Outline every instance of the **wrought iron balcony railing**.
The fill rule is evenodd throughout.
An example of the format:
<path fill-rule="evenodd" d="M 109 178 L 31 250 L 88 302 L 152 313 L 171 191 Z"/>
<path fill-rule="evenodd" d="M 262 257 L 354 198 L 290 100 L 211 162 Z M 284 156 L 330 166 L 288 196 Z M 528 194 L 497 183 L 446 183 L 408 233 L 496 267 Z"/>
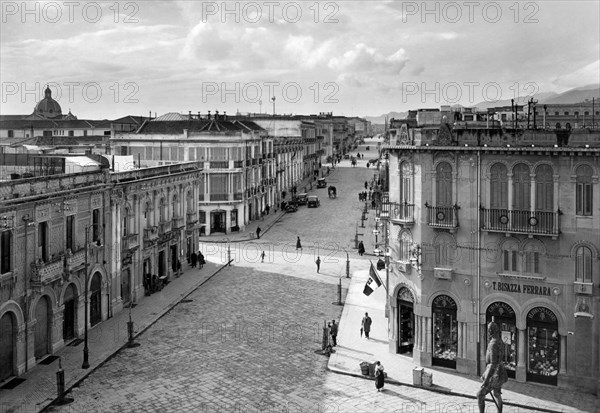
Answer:
<path fill-rule="evenodd" d="M 414 217 L 414 204 L 410 204 L 406 202 L 400 203 L 391 203 L 389 211 L 389 219 L 393 222 L 404 224 L 409 224 L 415 222 Z"/>
<path fill-rule="evenodd" d="M 428 226 L 436 228 L 443 228 L 454 229 L 459 227 L 458 213 L 459 205 L 449 206 L 432 206 L 427 203 L 425 205 L 428 211 Z"/>
<path fill-rule="evenodd" d="M 482 229 L 486 231 L 495 232 L 542 235 L 551 236 L 558 236 L 560 232 L 560 217 L 563 213 L 559 210 L 555 212 L 534 211 L 499 209 L 491 209 L 481 208 L 481 215 Z"/>

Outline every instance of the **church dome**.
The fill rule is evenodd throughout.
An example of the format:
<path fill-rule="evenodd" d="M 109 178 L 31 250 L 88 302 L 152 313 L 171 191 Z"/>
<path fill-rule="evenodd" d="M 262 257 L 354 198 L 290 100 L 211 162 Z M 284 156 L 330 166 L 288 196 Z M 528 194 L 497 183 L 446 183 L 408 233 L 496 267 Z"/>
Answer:
<path fill-rule="evenodd" d="M 51 93 L 52 93 L 49 87 L 47 86 L 44 99 L 37 103 L 34 109 L 34 114 L 36 114 L 48 118 L 53 118 L 62 116 L 62 110 L 58 102 L 51 98 Z"/>

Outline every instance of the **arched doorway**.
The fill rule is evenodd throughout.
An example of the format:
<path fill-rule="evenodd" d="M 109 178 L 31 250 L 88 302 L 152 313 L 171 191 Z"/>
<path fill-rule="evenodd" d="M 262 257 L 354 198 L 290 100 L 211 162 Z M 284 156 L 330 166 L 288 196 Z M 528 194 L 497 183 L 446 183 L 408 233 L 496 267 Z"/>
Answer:
<path fill-rule="evenodd" d="M 493 321 L 500 327 L 502 340 L 504 344 L 504 356 L 503 363 L 510 378 L 515 378 L 517 359 L 517 354 L 518 344 L 517 340 L 518 336 L 516 328 L 516 316 L 512 307 L 504 302 L 494 302 L 487 307 L 486 314 L 486 325 Z M 485 342 L 487 346 L 487 343 L 490 338 L 486 336 Z"/>
<path fill-rule="evenodd" d="M 36 307 L 35 314 L 36 323 L 35 328 L 35 347 L 34 351 L 36 359 L 41 358 L 48 354 L 49 330 L 50 332 L 48 312 L 49 303 L 46 296 L 42 296 L 39 300 Z"/>
<path fill-rule="evenodd" d="M 90 325 L 93 326 L 101 321 L 102 317 L 101 306 L 101 275 L 98 271 L 93 276 L 90 285 Z"/>
<path fill-rule="evenodd" d="M 414 314 L 413 310 L 414 302 L 414 297 L 408 288 L 403 287 L 399 289 L 397 296 L 398 322 L 398 353 L 412 353 L 414 345 Z"/>
<path fill-rule="evenodd" d="M 546 384 L 557 385 L 557 376 L 559 371 L 560 337 L 558 331 L 558 321 L 556 316 L 550 309 L 543 307 L 535 307 L 527 314 L 527 381 L 537 382 Z"/>
<path fill-rule="evenodd" d="M 6 312 L 0 319 L 0 381 L 3 381 L 14 374 L 14 350 L 15 328 L 16 324 L 12 312 Z"/>
<path fill-rule="evenodd" d="M 457 303 L 451 297 L 444 295 L 439 295 L 433 301 L 432 305 L 433 321 L 432 325 L 433 345 L 432 365 L 434 365 L 451 368 L 456 368 L 456 362 L 458 343 Z"/>
<path fill-rule="evenodd" d="M 75 297 L 76 297 L 74 285 L 71 282 L 66 289 L 64 294 L 63 329 L 63 340 L 67 341 L 73 339 L 75 336 L 76 306 L 76 302 Z"/>

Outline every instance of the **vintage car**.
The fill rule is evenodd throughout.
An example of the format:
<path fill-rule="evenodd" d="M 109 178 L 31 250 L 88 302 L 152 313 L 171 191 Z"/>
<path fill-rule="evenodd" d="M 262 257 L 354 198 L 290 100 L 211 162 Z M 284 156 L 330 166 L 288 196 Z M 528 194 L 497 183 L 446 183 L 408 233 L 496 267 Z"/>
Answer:
<path fill-rule="evenodd" d="M 285 211 L 289 213 L 293 212 L 297 212 L 298 208 L 297 207 L 294 203 L 290 203 L 286 205 L 285 210 Z"/>
<path fill-rule="evenodd" d="M 296 203 L 299 205 L 306 205 L 308 200 L 308 194 L 306 193 L 302 193 L 298 195 L 296 199 Z"/>
<path fill-rule="evenodd" d="M 319 178 L 317 181 L 317 188 L 323 188 L 327 187 L 327 183 L 325 179 L 323 178 Z"/>
<path fill-rule="evenodd" d="M 317 196 L 311 195 L 313 196 L 308 196 L 308 201 L 307 206 L 308 208 L 315 207 L 315 208 L 320 206 L 320 202 Z"/>

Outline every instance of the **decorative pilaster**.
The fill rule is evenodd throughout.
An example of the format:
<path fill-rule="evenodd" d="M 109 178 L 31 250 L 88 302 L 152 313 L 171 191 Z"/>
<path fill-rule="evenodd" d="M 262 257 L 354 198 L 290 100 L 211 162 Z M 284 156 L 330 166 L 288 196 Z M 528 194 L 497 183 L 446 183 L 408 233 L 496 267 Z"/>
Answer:
<path fill-rule="evenodd" d="M 527 366 L 526 349 L 526 329 L 517 329 L 518 335 L 518 352 L 517 356 L 516 377 L 517 382 L 526 382 L 526 370 Z"/>

